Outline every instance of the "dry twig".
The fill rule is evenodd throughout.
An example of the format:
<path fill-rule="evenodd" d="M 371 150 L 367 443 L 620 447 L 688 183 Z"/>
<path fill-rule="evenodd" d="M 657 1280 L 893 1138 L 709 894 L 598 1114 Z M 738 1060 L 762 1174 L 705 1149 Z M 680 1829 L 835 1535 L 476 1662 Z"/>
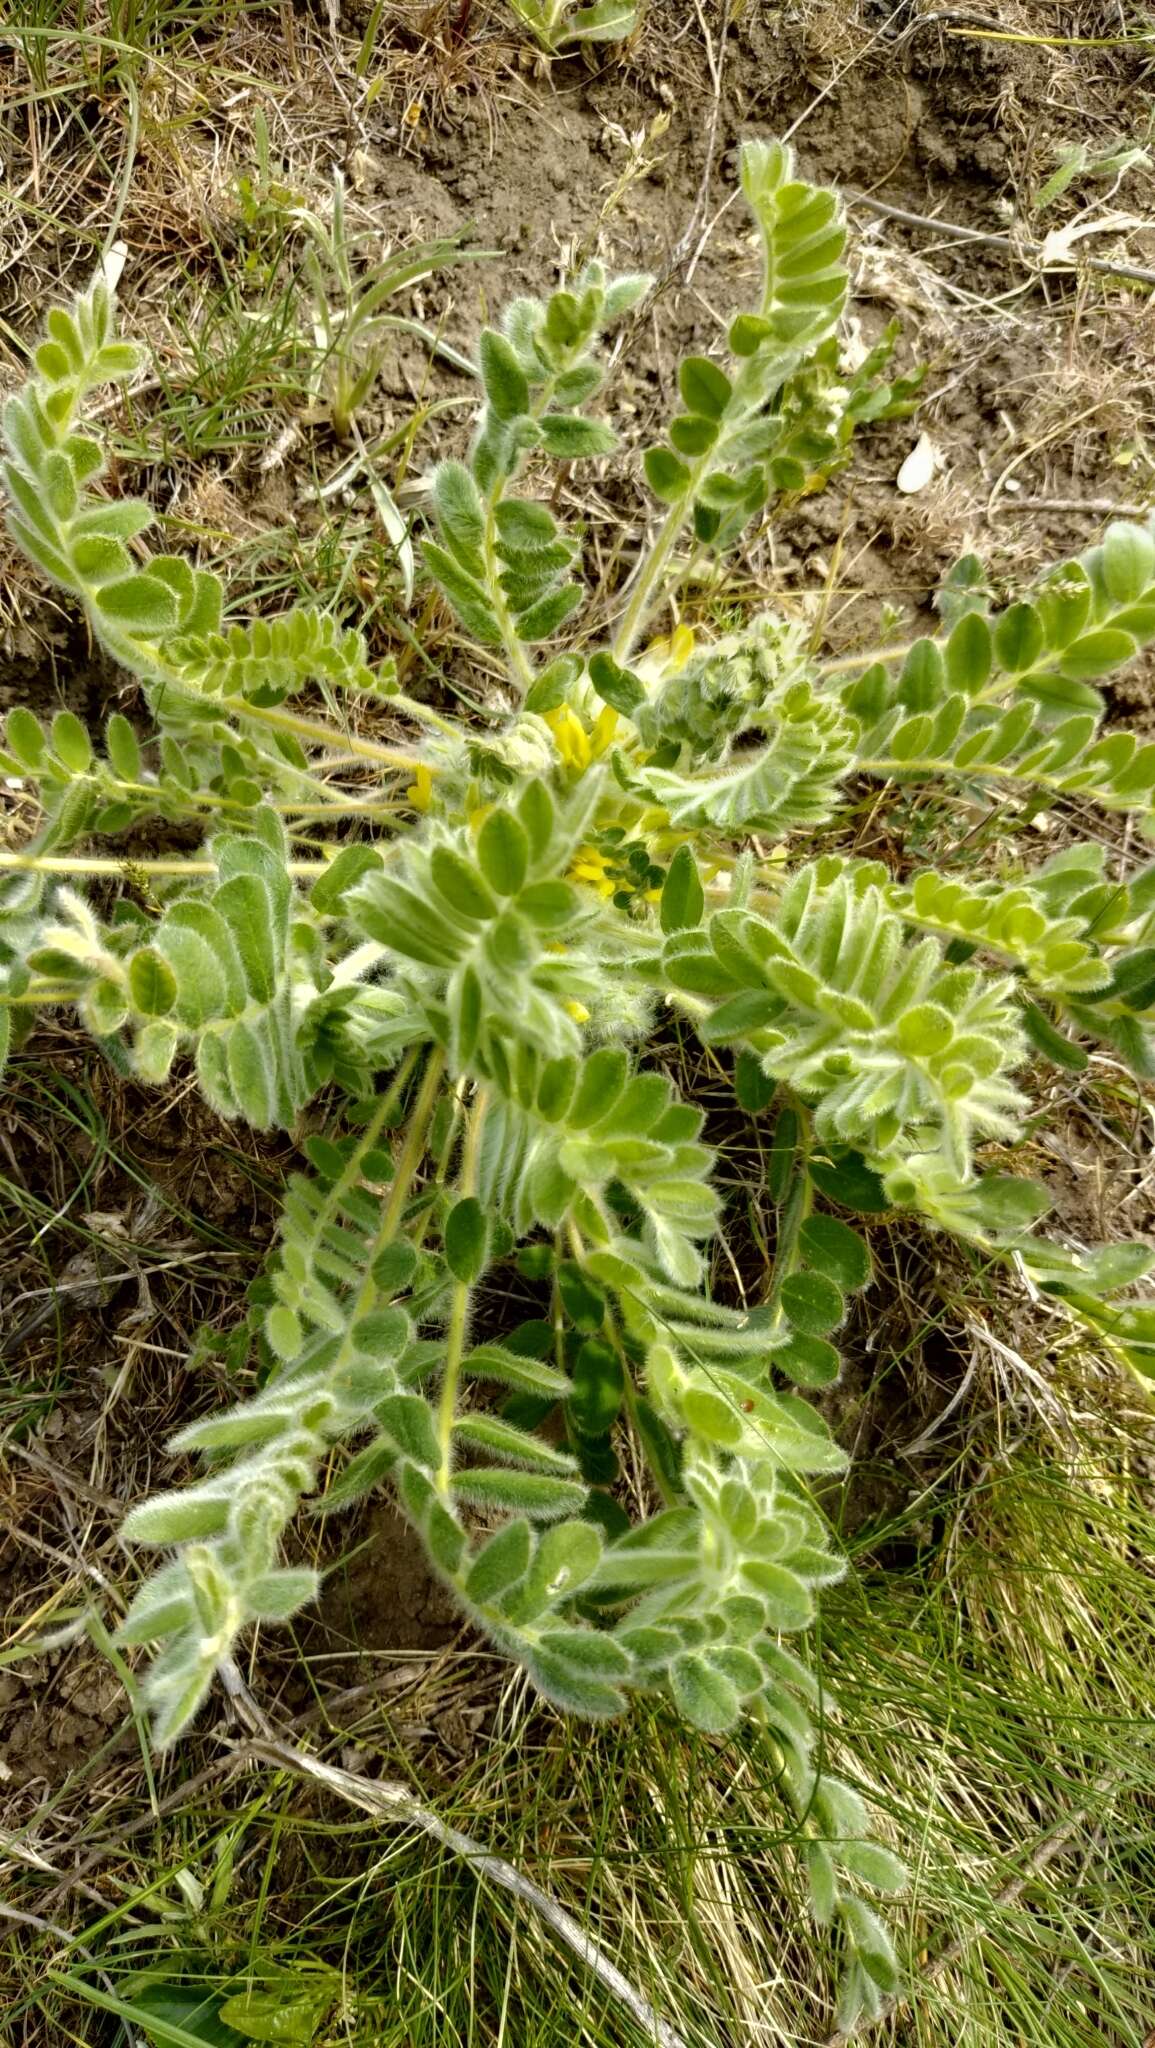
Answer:
<path fill-rule="evenodd" d="M 894 206 L 854 189 L 846 189 L 847 204 L 864 207 L 882 217 L 900 224 L 931 231 L 959 241 L 1002 248 L 1024 261 L 1035 260 L 1042 274 L 1048 268 L 1043 262 L 1043 245 L 994 232 L 980 230 Z M 1118 262 L 1108 258 L 1084 256 L 1080 260 L 1082 265 L 1095 273 L 1155 286 L 1155 269 Z M 1070 274 L 1076 265 L 1065 265 L 1054 270 L 1055 275 Z"/>
<path fill-rule="evenodd" d="M 416 1827 L 469 1863 L 482 1877 L 515 1895 L 537 1915 L 622 2005 L 659 2048 L 687 2048 L 683 2039 L 657 2012 L 566 1910 L 510 1863 L 446 1823 L 399 1784 L 375 1782 L 328 1764 L 273 1736 L 256 1735 L 243 1745 L 237 1756 L 280 1767 L 326 1788 L 340 1799 L 389 1824 Z"/>

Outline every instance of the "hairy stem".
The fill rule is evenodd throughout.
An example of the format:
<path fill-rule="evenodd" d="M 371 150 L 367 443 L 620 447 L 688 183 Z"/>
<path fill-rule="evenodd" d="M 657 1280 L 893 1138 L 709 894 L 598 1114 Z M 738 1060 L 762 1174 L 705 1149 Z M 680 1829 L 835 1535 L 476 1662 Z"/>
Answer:
<path fill-rule="evenodd" d="M 607 1300 L 606 1309 L 606 1331 L 609 1341 L 621 1364 L 623 1385 L 623 1402 L 629 1421 L 632 1435 L 664 1506 L 669 1507 L 679 1505 L 681 1498 L 654 1460 L 649 1456 L 640 1423 L 638 1405 L 639 1398 L 632 1367 L 612 1308 Z M 584 1266 L 586 1249 L 581 1233 L 571 1217 L 567 1222 L 566 1231 L 572 1256 L 579 1266 Z M 555 1321 L 557 1329 L 557 1363 L 560 1370 L 565 1370 L 564 1350 L 561 1341 L 561 1313 L 555 1282 Z M 612 1234 L 608 1218 L 606 1224 L 607 1237 Z"/>
<path fill-rule="evenodd" d="M 440 1457 L 436 1479 L 437 1490 L 444 1497 L 448 1497 L 451 1479 L 452 1437 L 461 1367 L 468 1329 L 471 1289 L 468 1284 L 456 1282 L 453 1290 L 447 1332 L 446 1356 L 439 1401 L 437 1431 Z M 480 1088 L 467 1120 L 459 1181 L 459 1196 L 463 1198 L 475 1194 L 480 1136 L 489 1101 L 488 1092 Z"/>
<path fill-rule="evenodd" d="M 808 1167 L 811 1144 L 810 1120 L 806 1109 L 796 1097 L 788 1093 L 783 1111 L 791 1110 L 798 1119 L 798 1130 L 787 1184 L 778 1207 L 778 1224 L 773 1264 L 766 1301 L 773 1311 L 775 1328 L 783 1321 L 780 1300 L 782 1285 L 794 1268 L 800 1233 L 812 1206 L 813 1192 Z"/>
<path fill-rule="evenodd" d="M 916 642 L 906 642 L 878 649 L 864 650 L 821 661 L 817 664 L 819 675 L 823 677 L 851 673 L 873 667 L 877 662 L 890 663 L 905 660 Z"/>
<path fill-rule="evenodd" d="M 457 1394 L 469 1320 L 470 1290 L 468 1285 L 458 1282 L 454 1284 L 446 1335 L 446 1356 L 439 1401 L 437 1425 L 439 1460 L 435 1483 L 440 1496 L 449 1499 L 452 1464 L 452 1433 L 456 1410 Z"/>
<path fill-rule="evenodd" d="M 534 671 L 516 631 L 514 619 L 500 584 L 500 566 L 497 558 L 495 512 L 497 499 L 494 495 L 486 505 L 485 529 L 483 547 L 487 593 L 502 636 L 502 641 L 514 682 L 524 696 L 534 682 Z"/>
<path fill-rule="evenodd" d="M 634 585 L 633 593 L 615 638 L 613 649 L 614 659 L 623 666 L 628 665 L 659 592 L 659 585 L 670 556 L 684 527 L 689 507 L 693 501 L 693 488 L 670 509 L 648 554 L 643 560 Z"/>
<path fill-rule="evenodd" d="M 378 1239 L 377 1250 L 384 1249 L 396 1236 L 413 1183 L 425 1152 L 427 1133 L 440 1088 L 445 1066 L 445 1054 L 438 1048 L 431 1053 L 396 1165 L 395 1172 Z M 370 1275 L 365 1284 L 366 1301 L 371 1300 L 374 1286 Z"/>
<path fill-rule="evenodd" d="M 444 734 L 456 743 L 460 743 L 461 733 L 459 724 L 437 712 L 433 707 L 424 704 L 400 691 L 390 693 L 387 701 L 390 707 L 402 712 L 416 723 L 425 725 Z"/>
<path fill-rule="evenodd" d="M 396 814 L 398 807 L 395 801 L 347 798 L 338 791 L 323 800 L 295 802 L 289 799 L 262 798 L 265 804 L 279 815 L 287 817 L 323 817 L 343 818 L 352 815 L 386 819 Z M 242 824 L 251 814 L 252 804 L 214 791 L 199 789 L 180 793 L 181 811 L 188 812 L 199 808 L 235 813 Z M 155 802 L 161 794 L 160 784 L 118 779 L 98 785 L 101 794 L 130 798 L 145 797 Z"/>
<path fill-rule="evenodd" d="M 35 872 L 50 874 L 106 876 L 130 880 L 134 874 L 187 877 L 217 875 L 217 864 L 209 858 L 185 857 L 166 857 L 145 859 L 68 855 L 42 855 L 6 850 L 0 850 L 0 871 Z M 287 861 L 285 865 L 289 874 L 300 879 L 314 879 L 325 871 L 329 864 L 328 859 Z"/>
<path fill-rule="evenodd" d="M 235 718 L 252 720 L 324 746 L 338 748 L 361 759 L 372 760 L 411 774 L 416 764 L 413 755 L 352 734 L 342 732 L 323 721 L 310 719 L 277 706 L 257 706 L 244 699 L 223 697 L 218 700 L 222 712 Z"/>
<path fill-rule="evenodd" d="M 160 644 L 133 639 L 129 634 L 110 630 L 98 606 L 96 589 L 81 584 L 77 590 L 93 628 L 111 655 L 131 673 L 141 676 L 152 688 L 171 689 L 179 699 L 193 699 L 197 704 L 219 710 L 222 716 L 251 721 L 337 751 L 411 773 L 415 764 L 413 755 L 354 734 L 345 733 L 328 724 L 285 709 L 282 705 L 256 705 L 247 699 L 231 697 L 207 698 L 166 663 Z"/>
<path fill-rule="evenodd" d="M 443 1061 L 437 1052 L 430 1058 L 398 1162 L 389 1200 L 349 1325 L 350 1331 L 359 1316 L 370 1309 L 376 1297 L 376 1284 L 372 1275 L 372 1260 L 392 1241 L 423 1154 L 425 1136 L 440 1081 Z M 359 1181 L 361 1157 L 386 1128 L 417 1064 L 420 1052 L 416 1047 L 406 1056 L 385 1093 L 381 1097 L 343 1174 L 334 1185 L 334 1193 L 350 1191 Z M 334 1366 L 344 1365 L 351 1348 L 351 1339 L 347 1335 Z"/>

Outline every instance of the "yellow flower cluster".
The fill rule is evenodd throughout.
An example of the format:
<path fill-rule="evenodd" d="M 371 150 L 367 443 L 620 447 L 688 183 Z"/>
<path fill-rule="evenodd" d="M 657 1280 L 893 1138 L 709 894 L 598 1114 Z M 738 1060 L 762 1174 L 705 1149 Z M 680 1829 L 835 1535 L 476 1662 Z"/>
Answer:
<path fill-rule="evenodd" d="M 610 898 L 618 885 L 611 875 L 605 856 L 595 847 L 588 844 L 578 847 L 569 870 L 569 879 L 593 888 L 600 897 Z"/>

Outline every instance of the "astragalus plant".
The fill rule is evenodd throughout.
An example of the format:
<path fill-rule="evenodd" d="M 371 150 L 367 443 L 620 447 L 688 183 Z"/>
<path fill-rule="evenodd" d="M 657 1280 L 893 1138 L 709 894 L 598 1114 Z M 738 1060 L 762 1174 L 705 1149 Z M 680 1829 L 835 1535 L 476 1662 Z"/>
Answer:
<path fill-rule="evenodd" d="M 846 1297 L 871 1285 L 871 1254 L 847 1213 L 902 1208 L 1022 1269 L 1144 1371 L 1155 1352 L 1155 1310 L 1111 1301 L 1150 1261 L 1128 1246 L 1080 1255 L 1032 1234 L 1041 1197 L 1025 1178 L 980 1170 L 980 1148 L 1015 1144 L 1044 1061 L 1079 1067 L 1089 1038 L 1149 1074 L 1155 978 L 1155 867 L 1108 865 L 1098 840 L 1014 869 L 1003 832 L 999 866 L 906 869 L 832 850 L 851 806 L 937 792 L 945 837 L 959 802 L 1017 823 L 1069 802 L 1150 823 L 1155 746 L 1107 731 L 1096 680 L 1155 637 L 1155 539 L 1126 524 L 995 616 L 964 574 L 945 593 L 943 630 L 899 652 L 823 669 L 796 623 L 764 614 L 715 641 L 669 622 L 680 592 L 780 498 L 817 486 L 839 462 L 856 422 L 910 406 L 910 390 L 880 381 L 884 350 L 853 376 L 840 370 L 844 230 L 834 194 L 796 181 L 787 149 L 747 144 L 740 173 L 764 255 L 758 304 L 731 321 L 726 358 L 689 357 L 679 371 L 683 408 L 643 465 L 659 511 L 621 590 L 584 586 L 580 541 L 557 517 L 550 466 L 611 458 L 616 436 L 586 410 L 604 381 L 597 346 L 648 286 L 593 266 L 545 300 L 518 298 L 478 348 L 484 404 L 468 456 L 436 468 L 424 562 L 485 670 L 504 669 L 507 708 L 466 720 L 407 698 L 355 631 L 316 611 L 224 624 L 218 577 L 142 547 L 149 507 L 107 496 L 101 450 L 81 423 L 89 392 L 135 367 L 102 285 L 50 321 L 31 380 L 5 413 L 10 527 L 34 563 L 77 602 L 108 655 L 141 684 L 149 719 L 111 715 L 98 747 L 72 714 L 9 716 L 4 772 L 36 786 L 46 815 L 38 841 L 7 859 L 4 1016 L 25 1026 L 39 1004 L 71 1004 L 120 1067 L 157 1086 L 190 1070 L 220 1116 L 311 1135 L 286 1190 L 279 1242 L 249 1316 L 258 1393 L 183 1430 L 171 1448 L 202 1463 L 193 1482 L 132 1509 L 125 1539 L 168 1555 L 131 1604 L 120 1641 L 162 1645 L 146 1680 L 162 1745 L 187 1725 L 249 1624 L 284 1620 L 314 1596 L 318 1579 L 281 1548 L 301 1502 L 332 1510 L 388 1484 L 468 1615 L 565 1710 L 610 1717 L 638 1690 L 663 1693 L 697 1729 L 719 1734 L 749 1716 L 771 1732 L 820 1921 L 840 1920 L 847 1952 L 842 2019 L 875 2010 L 896 1979 L 891 1943 L 860 1888 L 895 1886 L 901 1868 L 866 1836 L 862 1802 L 818 1768 L 813 1671 L 791 1648 L 841 1564 L 813 1489 L 842 1473 L 846 1458 L 806 1394 L 836 1382 Z M 726 1211 L 700 1109 L 672 1086 L 661 1052 L 696 1035 L 714 1062 L 732 1059 L 739 1109 L 774 1123 L 767 1159 L 778 1220 L 772 1265 L 746 1308 L 717 1297 L 710 1247 Z M 144 820 L 204 822 L 204 854 L 133 862 L 115 847 Z M 613 1485 L 627 1445 L 632 1469 L 653 1509 L 630 1523 Z M 395 745 L 358 734 L 368 698 L 414 735 Z M 540 1314 L 512 1321 L 507 1301 L 537 1288 Z"/>

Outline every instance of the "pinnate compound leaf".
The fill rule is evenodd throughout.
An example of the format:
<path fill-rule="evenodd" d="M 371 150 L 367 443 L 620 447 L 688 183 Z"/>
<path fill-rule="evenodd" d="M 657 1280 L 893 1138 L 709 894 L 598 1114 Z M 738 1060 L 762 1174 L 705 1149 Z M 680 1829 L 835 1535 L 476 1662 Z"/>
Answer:
<path fill-rule="evenodd" d="M 228 1354 L 231 1370 L 261 1372 L 254 1397 L 191 1426 L 177 1446 L 212 1460 L 195 1485 L 135 1510 L 127 1540 L 175 1547 L 128 1626 L 166 1645 L 147 1680 L 162 1742 L 186 1724 L 245 1620 L 283 1619 L 317 1591 L 314 1575 L 282 1562 L 280 1544 L 302 1498 L 339 1507 L 389 1477 L 433 1562 L 550 1696 L 575 1713 L 616 1714 L 635 1684 L 671 1693 L 693 1726 L 721 1735 L 758 1694 L 806 1810 L 831 1836 L 812 1845 L 812 1890 L 824 1918 L 841 1910 L 841 1872 L 883 1889 L 897 1866 L 864 1853 L 854 1803 L 820 1802 L 810 1676 L 773 1638 L 812 1620 L 815 1591 L 841 1569 L 802 1480 L 845 1462 L 814 1408 L 780 1385 L 829 1386 L 846 1296 L 870 1280 L 867 1248 L 845 1221 L 806 1213 L 812 1185 L 848 1209 L 886 1207 L 882 1173 L 935 1215 L 1025 1212 L 1023 1198 L 973 1183 L 975 1143 L 1015 1136 L 1023 987 L 982 964 L 997 935 L 967 895 L 928 906 L 873 864 L 822 857 L 796 872 L 778 837 L 824 831 L 860 764 L 889 782 L 948 767 L 978 787 L 1017 777 L 1030 803 L 1054 787 L 1149 809 L 1155 757 L 1099 733 L 1097 677 L 1143 638 L 1155 543 L 1122 529 L 1046 583 L 1017 621 L 988 620 L 979 588 L 900 664 L 882 660 L 851 686 L 811 672 L 804 635 L 767 627 L 688 657 L 683 629 L 636 664 L 569 642 L 538 666 L 514 647 L 558 633 L 579 603 L 578 546 L 545 500 L 511 494 L 523 462 L 606 454 L 614 434 L 578 412 L 602 382 L 592 344 L 647 286 L 591 265 L 543 300 L 520 299 L 479 345 L 486 410 L 468 458 L 435 469 L 428 565 L 472 644 L 505 647 L 526 688 L 524 712 L 430 739 L 427 759 L 385 757 L 381 791 L 329 773 L 311 749 L 316 720 L 267 715 L 302 688 L 389 690 L 359 634 L 305 609 L 221 630 L 221 586 L 178 556 L 137 557 L 147 509 L 85 496 L 102 456 L 73 416 L 87 384 L 130 366 L 102 289 L 50 324 L 36 387 L 8 408 L 15 529 L 153 693 L 162 817 L 253 811 L 250 833 L 209 835 L 216 875 L 163 880 L 163 906 L 128 888 L 116 924 L 65 901 L 39 951 L 99 1031 L 127 1021 L 136 1071 L 159 1076 L 185 1051 L 217 1111 L 289 1126 L 320 1087 L 350 1106 L 304 1145 L 310 1170 L 290 1176 L 279 1249 Z M 766 258 L 763 302 L 732 325 L 736 366 L 691 356 L 678 375 L 683 410 L 645 466 L 679 543 L 724 546 L 772 492 L 803 490 L 840 456 L 846 414 L 879 416 L 889 401 L 841 370 L 834 331 L 846 285 L 838 201 L 796 178 L 789 148 L 755 143 L 739 159 Z M 793 1088 L 769 1163 L 774 1199 L 803 1208 L 797 1262 L 771 1306 L 745 1314 L 712 1298 L 700 1248 L 719 1218 L 700 1112 L 627 1054 L 672 988 L 690 995 L 680 1021 L 737 1050 L 736 1090 L 751 1116 Z M 1128 924 L 1086 878 L 1075 923 L 1003 894 L 1003 956 L 1062 1017 L 1142 1033 L 1151 966 Z M 34 722 L 12 721 L 7 772 L 37 775 L 53 846 L 131 824 L 152 799 L 154 755 L 116 713 L 101 761 L 68 713 L 45 736 Z M 468 1289 L 528 1235 L 514 1286 L 540 1289 L 535 1321 L 466 1353 L 462 1383 L 494 1382 L 513 1398 L 436 1412 Z M 379 1110 L 401 1062 L 435 1044 L 448 1068 L 421 1161 Z M 625 1508 L 608 1493 L 624 1430 L 679 1505 L 624 1534 Z M 867 1909 L 847 1915 L 857 2005 L 872 2010 L 890 1966 Z M 248 1995 L 237 2023 L 272 2040 L 325 2024 L 276 1988 Z M 566 11 L 555 41 L 601 37 L 633 18 L 623 0 Z M 1087 1261 L 1039 1280 L 1081 1303 L 1094 1276 Z M 488 1107 L 476 1158 L 460 1139 L 480 1085 Z M 1138 1304 L 1122 1304 L 1132 1351 L 1155 1350 Z M 375 813 L 429 811 L 385 843 Z M 366 1445 L 332 1482 L 334 1449 L 362 1430 Z M 499 1284 L 482 1298 L 483 1330 L 501 1331 Z M 404 1208 L 422 1245 L 386 1242 Z M 1095 1273 L 1126 1286 L 1138 1269 L 1119 1260 Z M 346 795 L 365 838 L 344 835 Z M 445 1197 L 455 1167 L 471 1193 Z"/>

